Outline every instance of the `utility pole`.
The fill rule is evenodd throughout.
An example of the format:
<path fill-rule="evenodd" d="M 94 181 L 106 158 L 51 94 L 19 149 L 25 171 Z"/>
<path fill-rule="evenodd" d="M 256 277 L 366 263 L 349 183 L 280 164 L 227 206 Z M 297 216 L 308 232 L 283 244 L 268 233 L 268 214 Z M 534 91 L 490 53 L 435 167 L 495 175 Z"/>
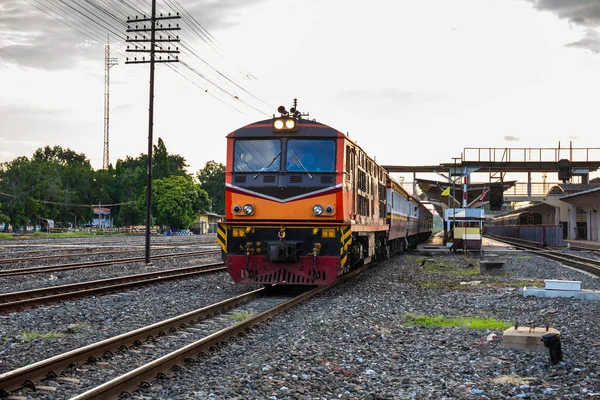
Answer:
<path fill-rule="evenodd" d="M 149 112 L 148 133 L 147 174 L 146 207 L 145 257 L 145 263 L 150 264 L 150 239 L 151 217 L 152 195 L 152 162 L 153 140 L 153 121 L 154 99 L 154 75 L 155 63 L 174 62 L 179 62 L 178 57 L 171 58 L 171 54 L 179 54 L 178 48 L 171 50 L 170 46 L 165 49 L 161 47 L 157 49 L 156 43 L 164 43 L 179 42 L 178 36 L 171 38 L 168 34 L 163 40 L 163 37 L 156 38 L 156 32 L 162 32 L 180 30 L 178 23 L 174 28 L 170 24 L 166 27 L 156 21 L 175 19 L 180 19 L 179 14 L 164 16 L 156 16 L 156 0 L 152 0 L 151 16 L 148 19 L 144 14 L 141 19 L 137 16 L 133 19 L 127 19 L 128 28 L 126 32 L 139 32 L 141 36 L 136 35 L 132 38 L 127 35 L 126 42 L 143 43 L 150 43 L 150 47 L 136 45 L 132 50 L 128 45 L 126 52 L 136 52 L 149 53 L 149 60 L 144 57 L 139 61 L 136 56 L 131 62 L 128 58 L 126 64 L 150 63 L 150 69 Z M 164 59 L 160 56 L 156 60 L 156 53 L 166 53 L 168 58 Z M 150 33 L 150 39 L 144 34 Z M 149 21 L 149 28 L 145 25 Z"/>
<path fill-rule="evenodd" d="M 110 68 L 118 64 L 117 58 L 110 58 L 110 45 L 107 37 L 107 43 L 105 46 L 105 80 L 104 103 L 104 138 L 103 161 L 103 169 L 108 170 L 109 166 L 109 96 L 109 81 L 110 83 L 109 72 Z"/>

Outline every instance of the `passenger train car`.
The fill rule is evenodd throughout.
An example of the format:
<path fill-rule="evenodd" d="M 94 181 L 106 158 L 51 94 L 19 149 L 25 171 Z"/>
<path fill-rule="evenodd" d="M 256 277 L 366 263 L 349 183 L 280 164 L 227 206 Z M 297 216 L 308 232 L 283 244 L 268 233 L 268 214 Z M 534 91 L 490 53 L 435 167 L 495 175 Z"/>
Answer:
<path fill-rule="evenodd" d="M 229 274 L 238 283 L 317 285 L 331 284 L 339 276 L 357 266 L 388 257 L 429 237 L 432 229 L 432 214 L 418 199 L 410 195 L 352 140 L 341 132 L 314 120 L 303 119 L 301 114 L 293 107 L 288 113 L 282 105 L 279 109 L 280 116 L 256 122 L 236 130 L 227 136 L 226 189 L 226 219 L 218 226 L 218 239 Z"/>
<path fill-rule="evenodd" d="M 533 225 L 542 225 L 542 214 L 537 212 L 527 211 L 522 212 L 513 213 L 506 215 L 498 216 L 493 218 L 489 220 L 486 224 L 490 226 L 510 226 Z"/>

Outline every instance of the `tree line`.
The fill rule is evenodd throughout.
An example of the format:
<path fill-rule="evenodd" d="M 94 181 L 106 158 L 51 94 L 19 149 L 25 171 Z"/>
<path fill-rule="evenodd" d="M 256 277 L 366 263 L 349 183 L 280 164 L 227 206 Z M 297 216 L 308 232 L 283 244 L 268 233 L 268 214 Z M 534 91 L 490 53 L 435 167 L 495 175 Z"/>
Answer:
<path fill-rule="evenodd" d="M 46 146 L 36 150 L 31 158 L 21 156 L 9 162 L 0 163 L 0 225 L 7 231 L 9 224 L 17 229 L 36 224 L 42 218 L 52 219 L 62 226 L 85 225 L 93 221 L 93 207 L 109 207 L 114 226 L 145 225 L 147 173 L 147 154 L 141 154 L 135 158 L 130 156 L 118 160 L 106 170 L 94 170 L 87 157 L 68 148 Z M 225 168 L 223 164 L 210 161 L 194 175 L 186 173 L 186 159 L 179 155 L 169 154 L 163 141 L 159 137 L 157 145 L 153 145 L 152 223 L 178 229 L 187 229 L 195 220 L 200 211 L 224 214 Z"/>

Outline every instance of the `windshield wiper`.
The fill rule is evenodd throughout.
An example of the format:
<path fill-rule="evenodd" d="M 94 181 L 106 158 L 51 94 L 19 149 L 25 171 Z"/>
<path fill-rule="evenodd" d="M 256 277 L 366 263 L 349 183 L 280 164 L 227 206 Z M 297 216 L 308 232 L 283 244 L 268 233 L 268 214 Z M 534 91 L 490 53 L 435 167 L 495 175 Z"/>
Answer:
<path fill-rule="evenodd" d="M 273 159 L 270 164 L 266 167 L 262 169 L 255 175 L 254 175 L 253 179 L 256 179 L 261 173 L 265 171 L 275 162 L 277 158 L 281 155 L 282 151 L 280 151 Z"/>
<path fill-rule="evenodd" d="M 293 156 L 298 163 L 304 170 L 308 175 L 311 180 L 314 178 L 311 175 L 302 163 L 294 153 L 290 150 L 289 151 Z"/>

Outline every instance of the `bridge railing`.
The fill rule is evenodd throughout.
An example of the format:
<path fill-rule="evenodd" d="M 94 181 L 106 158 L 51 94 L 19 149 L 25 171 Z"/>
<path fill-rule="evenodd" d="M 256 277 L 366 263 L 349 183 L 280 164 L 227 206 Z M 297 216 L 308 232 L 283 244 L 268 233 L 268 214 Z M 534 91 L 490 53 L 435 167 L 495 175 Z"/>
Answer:
<path fill-rule="evenodd" d="M 563 182 L 531 182 L 531 196 L 545 196 L 552 187 L 560 184 Z M 514 186 L 504 191 L 504 196 L 528 196 L 528 186 L 527 182 L 516 182 Z M 413 182 L 400 182 L 401 186 L 409 193 L 412 193 L 413 187 Z M 462 185 L 457 184 L 456 187 L 458 190 L 462 189 Z"/>
<path fill-rule="evenodd" d="M 587 162 L 596 161 L 600 161 L 600 148 L 464 148 L 462 155 L 462 162 L 557 162 L 562 159 L 567 159 L 571 161 Z"/>
<path fill-rule="evenodd" d="M 546 195 L 549 190 L 554 186 L 561 184 L 561 182 L 549 182 L 537 183 L 531 182 L 531 195 L 536 196 L 542 196 Z M 514 186 L 504 191 L 504 195 L 527 196 L 528 184 L 525 182 L 517 182 Z"/>

